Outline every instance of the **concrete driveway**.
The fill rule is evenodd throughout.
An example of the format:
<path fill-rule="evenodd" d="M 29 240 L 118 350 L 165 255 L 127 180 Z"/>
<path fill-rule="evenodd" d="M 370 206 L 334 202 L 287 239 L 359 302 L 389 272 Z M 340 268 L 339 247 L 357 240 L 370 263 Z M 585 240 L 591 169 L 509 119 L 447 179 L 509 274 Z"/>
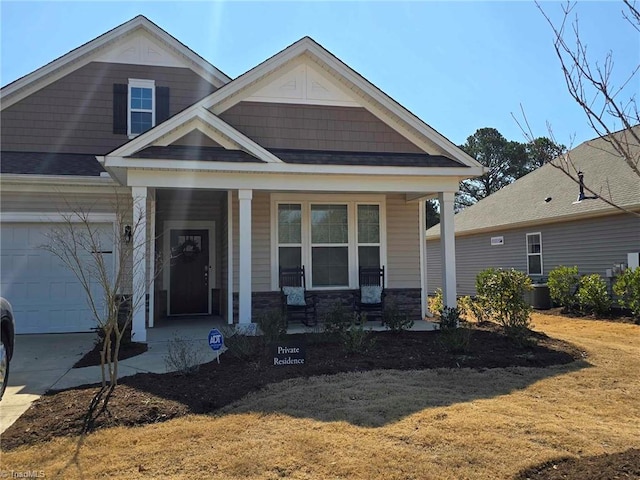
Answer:
<path fill-rule="evenodd" d="M 51 388 L 71 369 L 74 363 L 90 350 L 96 337 L 95 333 L 73 333 L 75 334 L 20 335 L 16 336 L 15 353 L 10 365 L 10 378 L 3 398 L 0 402 L 0 433 L 4 432 L 14 421 L 28 409 L 32 402 Z"/>

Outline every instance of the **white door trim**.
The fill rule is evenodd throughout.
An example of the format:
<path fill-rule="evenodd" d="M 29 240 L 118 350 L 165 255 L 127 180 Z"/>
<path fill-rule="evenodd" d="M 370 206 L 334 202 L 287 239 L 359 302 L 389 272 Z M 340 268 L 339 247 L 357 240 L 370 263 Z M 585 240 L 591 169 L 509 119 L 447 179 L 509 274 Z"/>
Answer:
<path fill-rule="evenodd" d="M 167 315 L 171 317 L 170 302 L 171 294 L 170 271 L 170 234 L 171 230 L 185 230 L 192 229 L 207 230 L 209 238 L 209 282 L 208 305 L 208 314 L 210 315 L 212 311 L 211 293 L 211 289 L 217 288 L 216 281 L 216 274 L 218 273 L 213 270 L 216 265 L 217 258 L 215 248 L 215 221 L 188 221 L 165 221 L 163 225 L 163 285 L 167 291 Z M 212 276 L 212 269 L 214 274 Z"/>

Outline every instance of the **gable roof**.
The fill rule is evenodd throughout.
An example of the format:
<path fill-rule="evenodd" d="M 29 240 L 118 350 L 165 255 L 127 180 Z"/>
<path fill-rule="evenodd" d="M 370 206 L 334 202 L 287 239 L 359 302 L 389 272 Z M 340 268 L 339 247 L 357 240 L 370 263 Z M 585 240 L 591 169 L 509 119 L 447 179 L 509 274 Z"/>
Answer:
<path fill-rule="evenodd" d="M 525 226 L 567 221 L 621 212 L 600 199 L 586 199 L 578 202 L 579 185 L 553 165 L 568 161 L 574 165 L 576 170 L 584 172 L 584 183 L 592 190 L 628 210 L 640 210 L 640 179 L 609 143 L 606 138 L 599 137 L 583 143 L 570 151 L 567 155 L 539 168 L 455 215 L 455 234 L 462 235 L 503 230 Z M 634 144 L 630 134 L 625 138 L 635 156 L 640 156 L 640 145 Z M 441 228 L 437 225 L 427 230 L 427 239 L 439 238 Z M 613 133 L 623 137 L 625 131 Z M 633 130 L 640 134 L 640 125 Z"/>
<path fill-rule="evenodd" d="M 108 48 L 125 37 L 139 31 L 143 31 L 168 48 L 195 72 L 217 87 L 224 85 L 231 80 L 228 76 L 142 15 L 139 15 L 121 25 L 56 59 L 31 73 L 24 76 L 7 85 L 1 89 L 2 102 L 1 109 L 7 108 L 23 98 L 52 83 L 56 80 L 80 68 L 99 56 Z"/>
<path fill-rule="evenodd" d="M 329 73 L 337 84 L 359 98 L 365 108 L 395 127 L 403 135 L 420 145 L 434 155 L 442 155 L 450 158 L 461 167 L 469 167 L 459 174 L 465 178 L 482 174 L 485 168 L 444 137 L 322 47 L 309 37 L 305 37 L 235 79 L 200 101 L 121 147 L 106 156 L 126 157 L 132 155 L 138 150 L 161 142 L 162 137 L 190 121 L 195 117 L 203 115 L 203 111 L 212 112 L 217 116 L 249 96 L 265 82 L 284 68 L 297 60 L 315 63 L 324 71 Z"/>

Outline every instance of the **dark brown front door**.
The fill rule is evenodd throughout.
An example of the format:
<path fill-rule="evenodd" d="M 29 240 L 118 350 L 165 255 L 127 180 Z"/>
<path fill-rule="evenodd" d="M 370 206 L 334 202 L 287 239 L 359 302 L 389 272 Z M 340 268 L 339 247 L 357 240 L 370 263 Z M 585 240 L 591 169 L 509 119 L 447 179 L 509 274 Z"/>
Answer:
<path fill-rule="evenodd" d="M 171 230 L 170 237 L 171 256 L 170 273 L 170 314 L 208 314 L 209 268 L 209 245 L 208 230 L 189 230 Z"/>

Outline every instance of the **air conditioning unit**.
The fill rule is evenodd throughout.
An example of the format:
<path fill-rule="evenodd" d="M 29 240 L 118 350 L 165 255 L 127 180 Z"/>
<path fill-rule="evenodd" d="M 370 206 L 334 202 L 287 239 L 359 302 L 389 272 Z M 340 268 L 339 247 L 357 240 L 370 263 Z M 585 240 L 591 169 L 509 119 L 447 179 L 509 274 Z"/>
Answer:
<path fill-rule="evenodd" d="M 633 270 L 640 267 L 640 252 L 633 252 L 627 254 L 627 265 L 629 269 Z"/>

